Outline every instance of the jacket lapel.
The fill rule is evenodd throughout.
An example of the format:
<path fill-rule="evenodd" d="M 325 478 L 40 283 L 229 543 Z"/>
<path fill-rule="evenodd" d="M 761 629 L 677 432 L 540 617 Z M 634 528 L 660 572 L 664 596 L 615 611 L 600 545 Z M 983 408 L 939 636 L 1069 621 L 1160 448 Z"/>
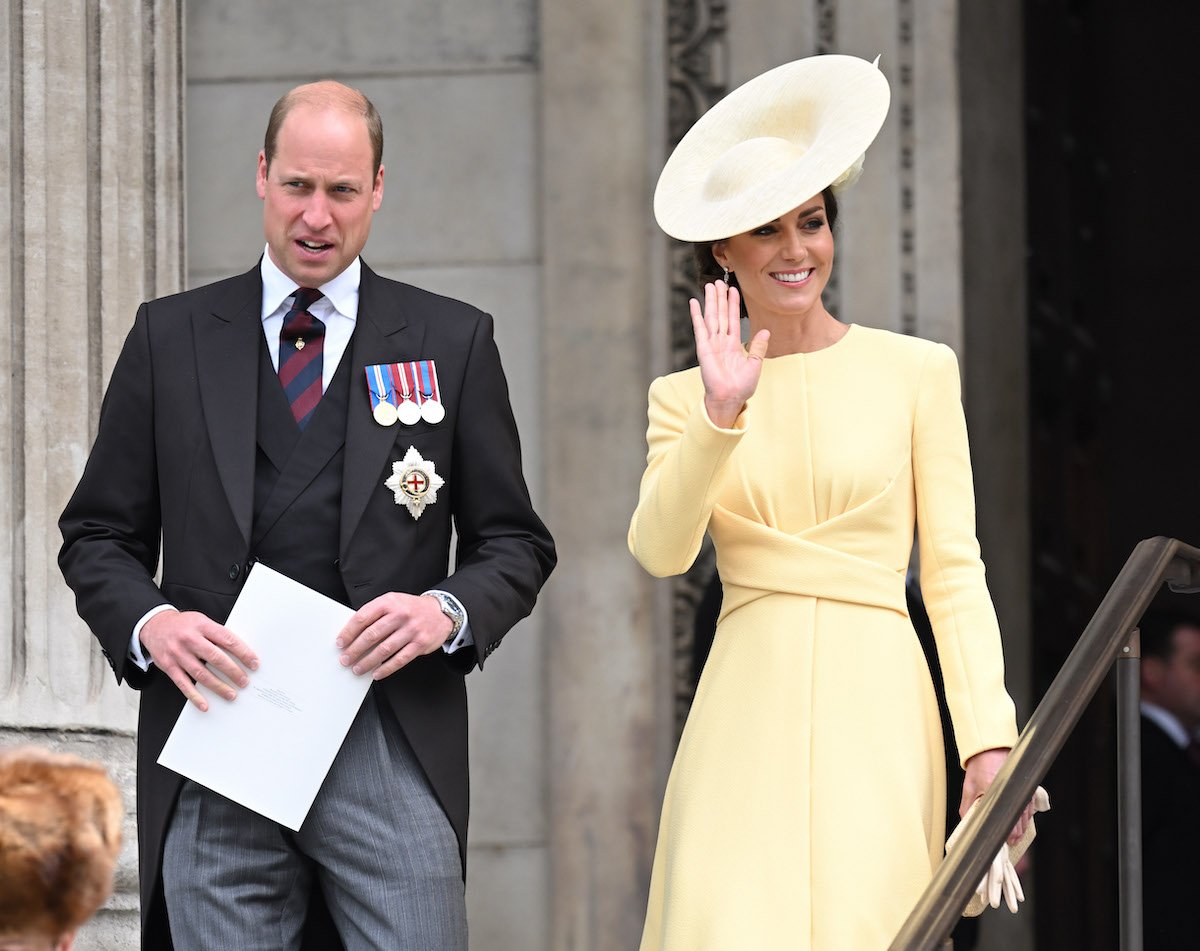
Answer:
<path fill-rule="evenodd" d="M 251 531 L 256 440 L 257 399 L 262 297 L 261 273 L 257 264 L 254 269 L 232 280 L 227 293 L 209 312 L 197 311 L 192 317 L 200 398 L 218 473 L 239 529 L 248 545 Z"/>
<path fill-rule="evenodd" d="M 389 453 L 397 438 L 397 426 L 381 426 L 372 419 L 363 368 L 370 365 L 395 363 L 418 358 L 424 335 L 424 325 L 418 314 L 406 313 L 393 285 L 380 279 L 364 263 L 362 267 L 358 318 L 351 345 L 350 392 L 347 412 L 345 462 L 343 478 L 339 554 L 344 557 L 372 492 L 378 490 L 386 476 L 384 469 Z"/>

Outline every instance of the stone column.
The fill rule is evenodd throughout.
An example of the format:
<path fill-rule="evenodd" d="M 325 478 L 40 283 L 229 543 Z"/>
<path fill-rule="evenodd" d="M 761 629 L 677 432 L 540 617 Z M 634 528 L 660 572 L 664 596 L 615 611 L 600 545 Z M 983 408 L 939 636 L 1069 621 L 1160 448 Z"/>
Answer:
<path fill-rule="evenodd" d="M 565 1 L 541 4 L 541 182 L 544 259 L 543 302 L 545 516 L 558 544 L 560 563 L 539 607 L 547 634 L 552 923 L 550 946 L 557 951 L 601 951 L 638 946 L 665 768 L 670 752 L 670 685 L 666 663 L 670 631 L 660 620 L 653 583 L 627 552 L 625 537 L 644 463 L 646 388 L 651 377 L 652 319 L 660 320 L 667 287 L 652 232 L 651 188 L 662 159 L 658 145 L 664 102 L 662 56 L 662 4 L 653 0 Z"/>
<path fill-rule="evenodd" d="M 132 817 L 135 696 L 118 688 L 80 620 L 54 561 L 60 540 L 55 521 L 78 478 L 96 428 L 103 389 L 139 301 L 180 288 L 182 273 L 180 6 L 175 0 L 8 0 L 0 9 L 0 218 L 0 307 L 8 337 L 0 357 L 0 518 L 5 542 L 0 558 L 0 743 L 34 742 L 104 760 L 124 788 L 130 814 L 114 899 L 80 938 L 79 948 L 126 948 L 136 943 L 137 913 L 136 842 Z"/>
<path fill-rule="evenodd" d="M 964 387 L 978 502 L 978 531 L 1004 639 L 1007 684 L 1017 706 L 1019 726 L 1024 724 L 1036 706 L 1032 676 L 1032 568 L 1030 510 L 1029 356 L 1027 283 L 1024 61 L 1025 34 L 1021 6 L 998 0 L 960 4 L 958 32 L 962 135 L 962 263 L 965 315 Z M 1018 915 L 985 915 L 979 951 L 1035 946 L 1037 858 L 1023 886 L 1028 899 Z"/>

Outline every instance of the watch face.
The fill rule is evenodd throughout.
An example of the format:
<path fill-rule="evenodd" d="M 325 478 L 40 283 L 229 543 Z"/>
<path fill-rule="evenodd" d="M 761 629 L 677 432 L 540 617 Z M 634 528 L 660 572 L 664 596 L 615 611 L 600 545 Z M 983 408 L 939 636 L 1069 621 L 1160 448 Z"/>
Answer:
<path fill-rule="evenodd" d="M 465 620 L 465 613 L 454 601 L 444 594 L 439 593 L 435 596 L 439 603 L 444 614 L 451 619 L 452 623 L 451 638 L 456 637 L 460 631 Z"/>

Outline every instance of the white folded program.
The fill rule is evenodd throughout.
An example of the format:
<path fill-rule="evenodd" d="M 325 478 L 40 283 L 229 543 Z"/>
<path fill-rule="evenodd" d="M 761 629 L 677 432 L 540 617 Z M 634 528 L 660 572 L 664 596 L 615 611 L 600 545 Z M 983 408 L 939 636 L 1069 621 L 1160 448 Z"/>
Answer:
<path fill-rule="evenodd" d="M 966 917 L 978 916 L 988 906 L 998 909 L 1002 898 L 1011 912 L 1016 913 L 1019 902 L 1024 901 L 1024 894 L 1014 867 L 1021 858 L 1036 835 L 1035 821 L 1031 818 L 1020 840 L 1011 846 L 1007 842 L 1003 843 L 963 912 Z M 979 799 L 968 810 L 966 814 L 946 842 L 947 855 L 967 829 Z M 1050 811 L 1049 795 L 1043 787 L 1038 786 L 1031 801 L 1034 813 Z"/>

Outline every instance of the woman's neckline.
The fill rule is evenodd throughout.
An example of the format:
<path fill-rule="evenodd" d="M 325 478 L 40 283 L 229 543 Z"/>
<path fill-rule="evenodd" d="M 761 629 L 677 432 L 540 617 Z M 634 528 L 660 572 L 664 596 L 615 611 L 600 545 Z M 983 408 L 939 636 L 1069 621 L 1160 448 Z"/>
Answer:
<path fill-rule="evenodd" d="M 790 353 L 766 357 L 767 362 L 787 359 L 793 357 L 813 357 L 833 351 L 841 345 L 855 332 L 857 324 L 851 323 L 846 325 L 846 330 L 839 339 L 828 345 L 812 351 L 797 351 Z"/>

